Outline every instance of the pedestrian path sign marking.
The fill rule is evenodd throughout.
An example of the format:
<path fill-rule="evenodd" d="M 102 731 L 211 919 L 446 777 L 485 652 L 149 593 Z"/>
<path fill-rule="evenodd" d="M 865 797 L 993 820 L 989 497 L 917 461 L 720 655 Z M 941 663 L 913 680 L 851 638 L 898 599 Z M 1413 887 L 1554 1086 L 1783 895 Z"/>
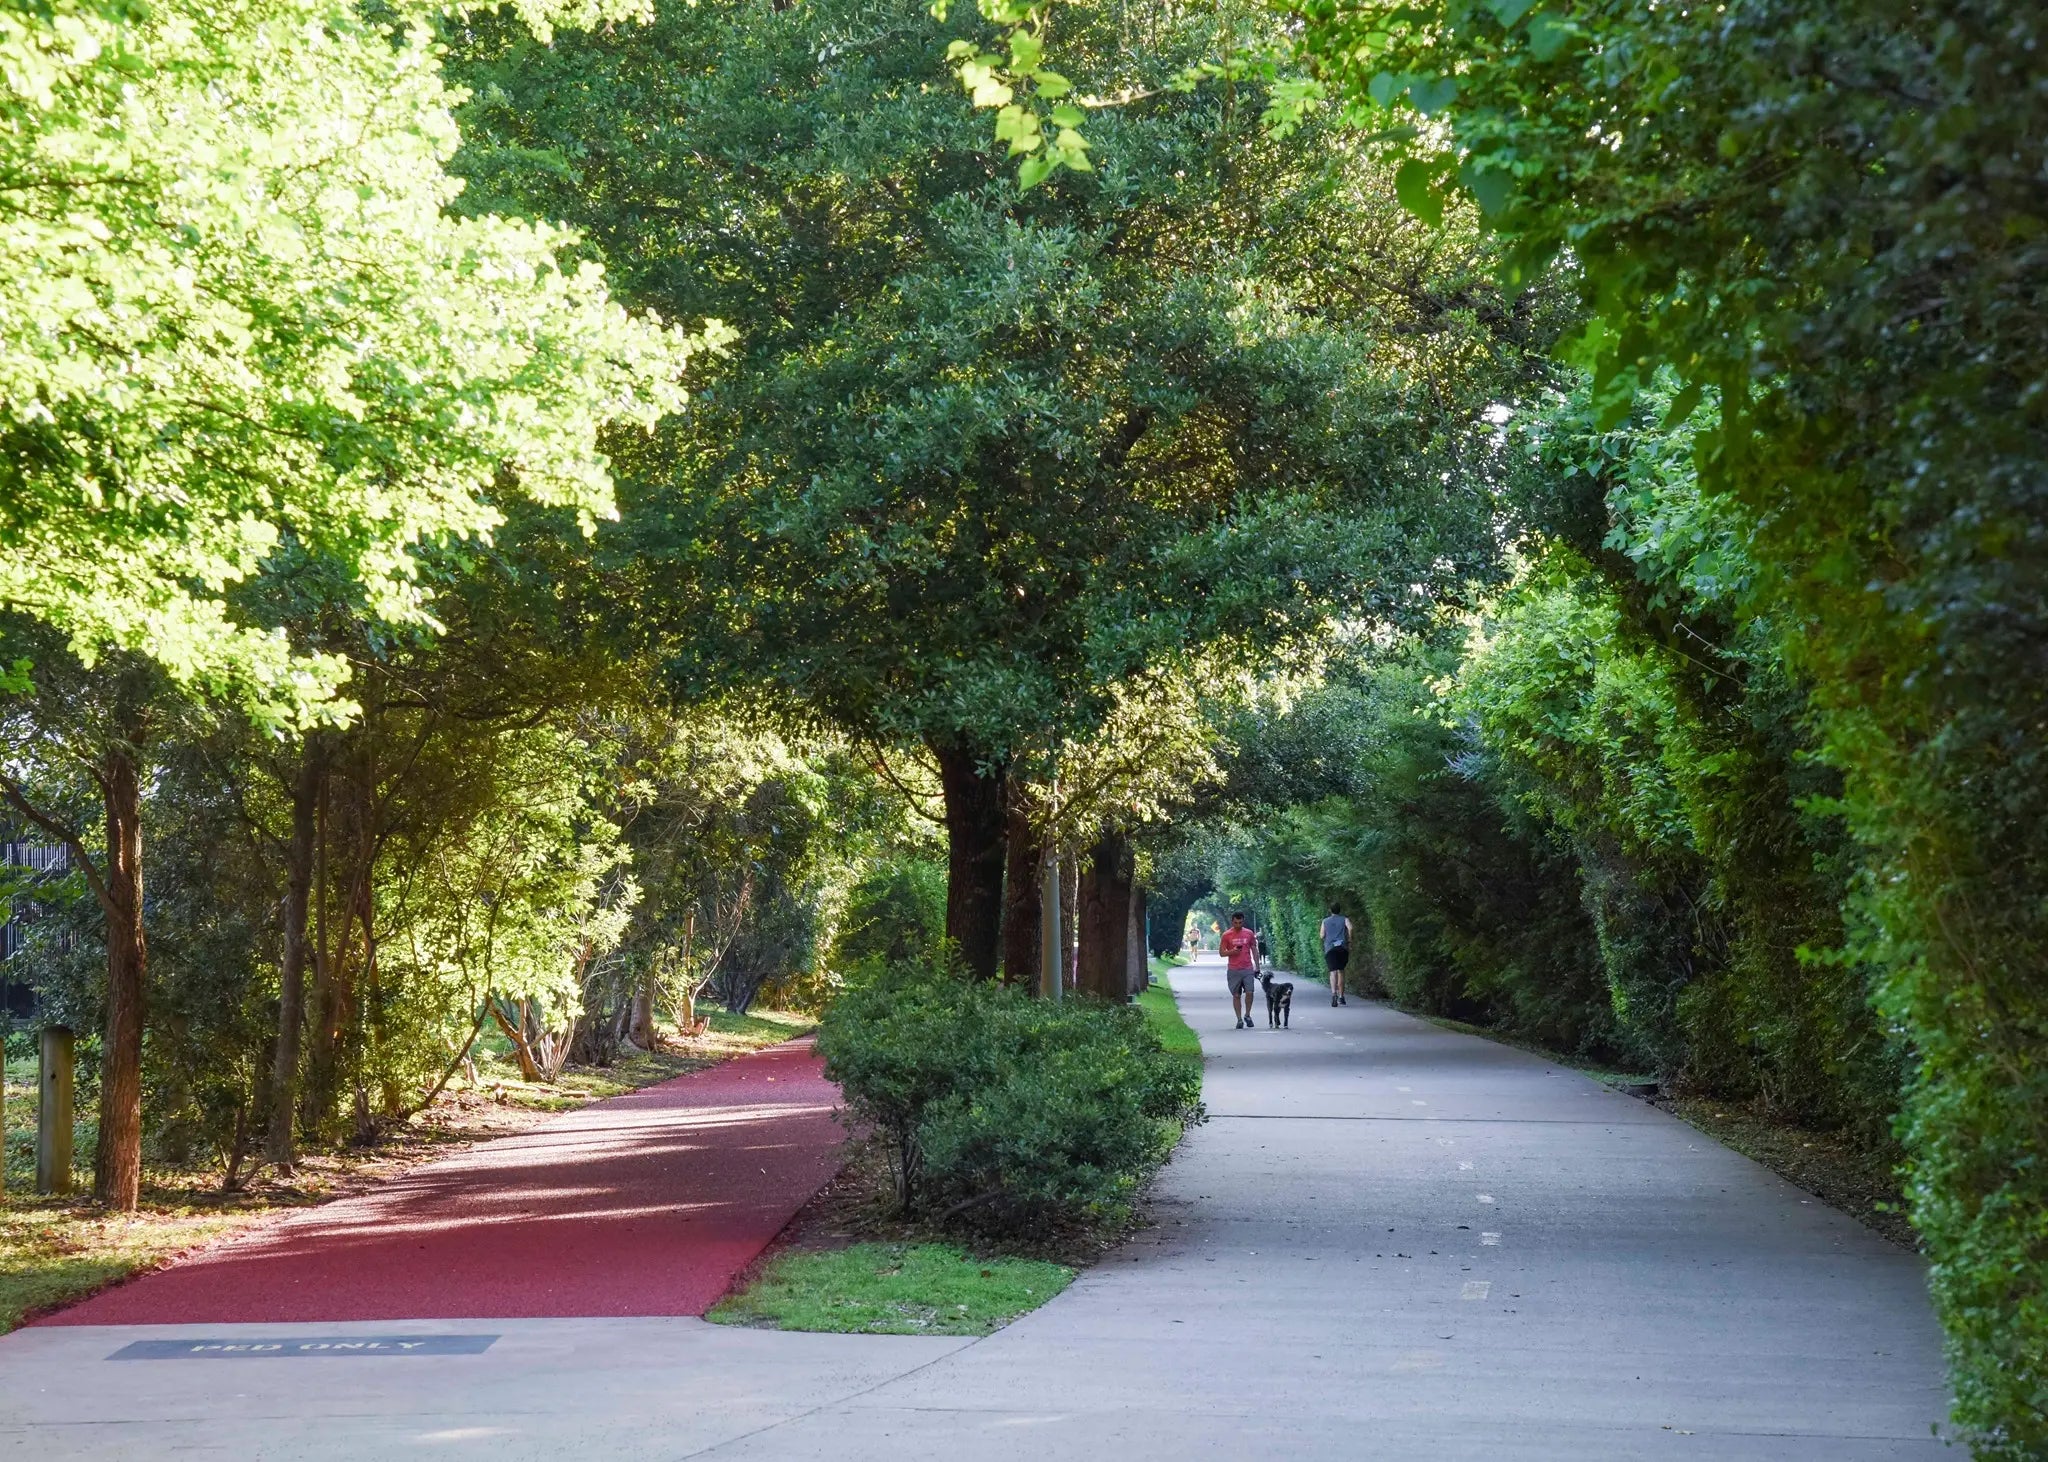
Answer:
<path fill-rule="evenodd" d="M 489 1334 L 443 1334 L 435 1335 L 386 1336 L 216 1337 L 138 1340 L 109 1355 L 110 1360 L 249 1359 L 263 1358 L 462 1355 L 481 1354 L 499 1337 Z"/>

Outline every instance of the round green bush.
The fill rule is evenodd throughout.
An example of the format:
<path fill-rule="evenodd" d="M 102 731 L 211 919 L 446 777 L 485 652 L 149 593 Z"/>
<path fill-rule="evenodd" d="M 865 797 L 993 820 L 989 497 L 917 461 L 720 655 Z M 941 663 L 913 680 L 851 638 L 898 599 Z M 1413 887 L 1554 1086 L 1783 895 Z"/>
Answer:
<path fill-rule="evenodd" d="M 1200 1067 L 1166 1052 L 1138 1010 L 1082 1000 L 1042 1002 L 1008 986 L 968 981 L 931 964 L 904 964 L 834 1002 L 818 1037 L 828 1075 L 841 1084 L 849 1110 L 887 1135 L 894 1148 L 898 1198 L 903 1207 L 947 1222 L 993 1230 L 1116 1221 L 1124 1216 L 1136 1191 L 1199 1112 Z"/>

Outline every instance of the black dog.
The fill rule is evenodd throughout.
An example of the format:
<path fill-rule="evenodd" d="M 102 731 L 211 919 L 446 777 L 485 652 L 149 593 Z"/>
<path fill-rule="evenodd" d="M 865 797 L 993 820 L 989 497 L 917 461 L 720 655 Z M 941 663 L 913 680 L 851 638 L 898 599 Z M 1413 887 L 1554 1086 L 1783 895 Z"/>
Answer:
<path fill-rule="evenodd" d="M 1263 972 L 1260 976 L 1260 981 L 1265 994 L 1270 1028 L 1286 1028 L 1290 1025 L 1292 996 L 1294 987 L 1291 982 L 1275 982 L 1270 972 Z"/>

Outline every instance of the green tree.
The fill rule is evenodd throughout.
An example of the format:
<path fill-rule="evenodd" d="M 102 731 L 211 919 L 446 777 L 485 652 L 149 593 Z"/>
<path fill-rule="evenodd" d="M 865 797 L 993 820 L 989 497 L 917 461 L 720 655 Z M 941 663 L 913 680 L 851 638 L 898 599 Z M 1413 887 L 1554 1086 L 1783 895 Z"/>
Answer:
<path fill-rule="evenodd" d="M 100 919 L 105 950 L 99 1136 L 95 1157 L 95 1197 L 113 1207 L 133 1209 L 141 1175 L 143 1053 L 148 951 L 145 925 L 143 815 L 154 741 L 190 705 L 168 689 L 154 664 L 124 653 L 90 668 L 52 642 L 45 626 L 9 615 L 0 624 L 0 663 L 14 665 L 0 680 L 0 800 L 44 837 L 67 849 L 76 872 L 90 889 Z M 30 676 L 31 653 L 43 666 Z"/>
<path fill-rule="evenodd" d="M 344 601 L 388 623 L 432 626 L 414 552 L 424 543 L 489 534 L 506 493 L 573 510 L 586 526 L 612 509 L 609 473 L 594 436 L 605 420 L 649 424 L 681 403 L 680 369 L 701 338 L 626 316 L 594 267 L 565 268 L 561 229 L 449 214 L 458 184 L 443 168 L 457 140 L 430 35 L 413 14 L 373 21 L 334 0 L 268 0 L 149 8 L 69 1 L 0 13 L 0 382 L 0 605 L 56 627 L 83 665 L 120 650 L 116 682 L 133 682 L 135 655 L 185 687 L 231 694 L 269 724 L 347 717 L 342 658 L 232 607 L 228 591 L 291 550 L 319 557 L 351 588 Z M 98 1186 L 107 1202 L 132 1206 L 140 1167 L 139 1087 L 146 963 L 142 918 L 142 798 L 136 774 L 145 716 L 137 710 L 94 759 L 109 822 L 106 877 L 95 875 L 108 922 L 108 1070 Z"/>
<path fill-rule="evenodd" d="M 1262 655 L 1346 610 L 1396 619 L 1471 572 L 1488 550 L 1479 409 L 1520 384 L 1518 344 L 1542 335 L 1544 314 L 1505 303 L 1472 239 L 1448 246 L 1404 217 L 1384 181 L 1333 137 L 1315 150 L 1278 146 L 1260 132 L 1257 102 L 1162 95 L 1103 121 L 1103 167 L 1019 197 L 965 99 L 930 79 L 927 25 L 912 3 L 763 3 L 663 6 L 649 29 L 538 45 L 508 24 L 458 28 L 456 69 L 478 97 L 465 116 L 470 206 L 561 217 L 579 225 L 624 299 L 675 316 L 732 319 L 744 344 L 704 387 L 687 426 L 616 446 L 626 515 L 612 542 L 639 564 L 639 601 L 683 689 L 732 691 L 870 742 L 922 744 L 939 765 L 950 838 L 948 933 L 977 973 L 997 966 L 1009 764 L 1023 745 L 1092 733 L 1121 683 L 1193 647 L 1230 636 Z M 1165 63 L 1199 54 L 1209 30 L 1156 7 L 1092 20 L 1074 35 L 1075 74 L 1109 88 L 1128 78 L 1133 52 Z"/>
<path fill-rule="evenodd" d="M 409 551 L 428 540 L 487 533 L 502 517 L 486 492 L 498 484 L 592 520 L 612 512 L 609 475 L 593 437 L 607 419 L 649 424 L 681 403 L 680 371 L 699 338 L 624 313 L 595 269 L 561 262 L 569 236 L 555 227 L 449 214 L 459 183 L 443 170 L 457 137 L 429 33 L 403 14 L 395 32 L 336 0 L 255 0 L 153 7 L 61 0 L 53 6 L 8 6 L 0 21 L 0 365 L 0 602 L 56 625 L 87 661 L 112 646 L 149 656 L 179 682 L 234 688 L 271 719 L 301 719 L 339 690 L 343 662 L 231 613 L 222 591 L 252 575 L 288 536 L 335 560 L 374 613 L 393 623 L 428 623 Z"/>

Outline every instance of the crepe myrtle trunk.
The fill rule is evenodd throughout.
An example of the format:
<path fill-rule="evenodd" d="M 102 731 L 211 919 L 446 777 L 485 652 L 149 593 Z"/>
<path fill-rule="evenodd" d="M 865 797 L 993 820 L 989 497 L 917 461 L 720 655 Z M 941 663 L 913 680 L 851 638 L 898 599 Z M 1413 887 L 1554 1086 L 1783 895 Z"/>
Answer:
<path fill-rule="evenodd" d="M 1083 991 L 1121 1004 L 1130 994 L 1130 910 L 1132 894 L 1132 871 L 1129 841 L 1120 834 L 1110 833 L 1100 838 L 1088 852 L 1079 887 L 1080 914 L 1078 987 Z"/>
<path fill-rule="evenodd" d="M 1043 898 L 1042 874 L 1046 850 L 1041 839 L 1032 829 L 1021 800 L 1019 784 L 1013 779 L 1008 789 L 1009 801 L 1003 919 L 1003 972 L 1005 981 L 1035 992 L 1041 984 L 1040 973 L 1043 960 L 1041 917 Z"/>
<path fill-rule="evenodd" d="M 100 771 L 106 815 L 106 864 L 102 905 L 106 926 L 107 984 L 98 1135 L 95 1159 L 95 1197 L 109 1208 L 131 1212 L 138 1204 L 141 1167 L 141 1089 L 147 955 L 143 917 L 142 806 L 137 756 L 131 745 L 119 744 L 106 753 Z"/>
<path fill-rule="evenodd" d="M 1003 766 L 961 737 L 928 743 L 939 765 L 949 849 L 945 934 L 970 978 L 993 979 L 998 973 L 1002 944 L 1004 870 L 1007 852 L 1008 812 L 1005 795 L 1006 776 Z"/>
<path fill-rule="evenodd" d="M 628 1037 L 633 1044 L 646 1051 L 654 1051 L 660 1046 L 656 1023 L 657 972 L 651 960 L 641 974 L 631 1002 Z"/>

